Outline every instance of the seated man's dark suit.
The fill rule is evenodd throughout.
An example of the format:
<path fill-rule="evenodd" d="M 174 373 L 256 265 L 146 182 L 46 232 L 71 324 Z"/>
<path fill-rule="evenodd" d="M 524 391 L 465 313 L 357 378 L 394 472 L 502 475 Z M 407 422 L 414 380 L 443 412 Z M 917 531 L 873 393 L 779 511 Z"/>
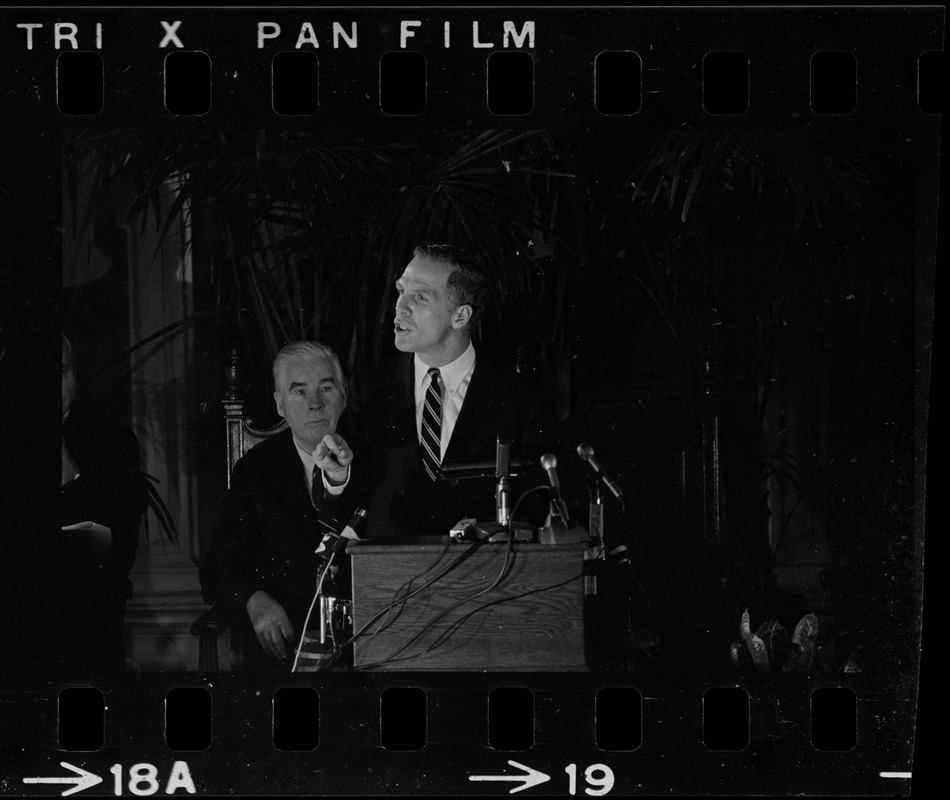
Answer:
<path fill-rule="evenodd" d="M 77 648 L 65 647 L 70 662 L 85 661 L 91 670 L 114 670 L 123 668 L 122 629 L 126 600 L 132 596 L 132 585 L 128 576 L 135 560 L 141 522 L 148 503 L 147 487 L 139 463 L 139 446 L 135 435 L 129 430 L 74 404 L 63 424 L 63 439 L 80 475 L 62 487 L 62 525 L 92 521 L 111 529 L 111 545 L 107 561 L 100 563 L 80 532 L 63 531 L 63 578 L 59 587 L 63 592 L 65 636 L 77 639 Z"/>
<path fill-rule="evenodd" d="M 454 523 L 464 516 L 475 517 L 480 523 L 495 520 L 494 482 L 490 479 L 432 482 L 422 465 L 415 416 L 413 353 L 402 353 L 379 365 L 360 371 L 351 380 L 346 411 L 341 419 L 341 428 L 355 454 L 353 472 L 359 486 L 360 504 L 367 508 L 366 533 L 368 537 L 446 535 Z M 474 371 L 442 463 L 463 460 L 481 460 L 494 462 L 498 437 L 511 444 L 511 459 L 522 458 L 538 465 L 541 454 L 555 450 L 557 441 L 557 415 L 549 394 L 516 374 L 497 368 L 477 355 Z M 540 468 L 515 483 L 511 504 L 520 492 L 546 478 Z"/>
<path fill-rule="evenodd" d="M 314 594 L 321 560 L 315 553 L 327 529 L 320 520 L 337 527 L 335 519 L 346 522 L 347 492 L 334 498 L 323 489 L 320 474 L 315 478 L 322 493 L 319 514 L 310 498 L 302 464 L 291 433 L 288 429 L 253 447 L 236 463 L 209 550 L 199 570 L 203 599 L 212 606 L 230 610 L 250 628 L 246 603 L 256 591 L 263 590 L 282 606 L 294 627 L 294 633 L 298 642 Z M 257 643 L 253 634 L 247 637 L 256 649 Z"/>

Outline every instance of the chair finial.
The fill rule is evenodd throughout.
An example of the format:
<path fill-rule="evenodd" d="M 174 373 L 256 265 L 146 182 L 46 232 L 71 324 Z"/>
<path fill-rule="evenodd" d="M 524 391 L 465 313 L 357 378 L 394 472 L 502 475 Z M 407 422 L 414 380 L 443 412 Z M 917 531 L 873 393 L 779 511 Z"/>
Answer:
<path fill-rule="evenodd" d="M 227 365 L 225 369 L 225 399 L 232 400 L 239 398 L 243 383 L 243 369 L 237 345 L 233 345 L 230 351 Z"/>

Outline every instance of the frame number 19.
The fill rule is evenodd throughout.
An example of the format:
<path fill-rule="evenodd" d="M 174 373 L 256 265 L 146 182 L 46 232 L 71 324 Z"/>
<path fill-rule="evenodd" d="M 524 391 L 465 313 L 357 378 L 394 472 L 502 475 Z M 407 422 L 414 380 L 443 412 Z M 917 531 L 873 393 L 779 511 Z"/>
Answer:
<path fill-rule="evenodd" d="M 594 764 L 587 767 L 584 773 L 584 779 L 587 785 L 583 790 L 588 796 L 600 796 L 608 794 L 614 786 L 614 775 L 611 769 L 603 764 Z M 571 764 L 564 768 L 569 777 L 569 794 L 574 796 L 577 792 L 577 764 Z"/>

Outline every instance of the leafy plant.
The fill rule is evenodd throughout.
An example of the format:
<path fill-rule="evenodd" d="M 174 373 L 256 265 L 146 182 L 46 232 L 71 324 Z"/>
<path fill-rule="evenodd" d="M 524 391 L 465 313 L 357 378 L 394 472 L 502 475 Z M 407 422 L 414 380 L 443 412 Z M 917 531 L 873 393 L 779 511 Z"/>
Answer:
<path fill-rule="evenodd" d="M 184 217 L 200 233 L 202 267 L 210 270 L 215 298 L 213 310 L 218 331 L 229 331 L 239 342 L 253 374 L 267 374 L 273 354 L 289 339 L 322 338 L 337 347 L 350 367 L 381 355 L 388 340 L 386 320 L 391 316 L 393 284 L 418 243 L 459 242 L 482 255 L 491 287 L 501 301 L 531 294 L 541 259 L 561 250 L 561 185 L 571 175 L 557 168 L 555 144 L 546 133 L 531 130 L 448 131 L 391 142 L 343 142 L 301 130 L 235 129 L 202 123 L 185 131 L 177 128 L 78 131 L 67 143 L 68 184 L 75 195 L 85 185 L 91 200 L 74 223 L 79 231 L 88 230 L 105 209 L 123 224 L 143 226 L 152 218 L 163 241 Z"/>
<path fill-rule="evenodd" d="M 144 481 L 149 509 L 153 511 L 158 522 L 161 534 L 170 541 L 177 544 L 179 540 L 178 531 L 173 517 L 157 487 L 158 479 L 142 470 L 141 475 Z M 145 528 L 146 542 L 150 543 L 148 523 L 148 514 L 145 518 Z"/>
<path fill-rule="evenodd" d="M 723 129 L 680 128 L 665 134 L 648 152 L 632 181 L 635 200 L 648 198 L 653 204 L 663 195 L 670 210 L 679 207 L 681 221 L 685 223 L 693 203 L 705 198 L 708 212 L 727 194 L 759 199 L 769 192 L 779 192 L 792 203 L 795 227 L 802 225 L 809 210 L 820 228 L 831 201 L 837 197 L 852 209 L 862 205 L 864 179 L 829 147 L 829 139 L 807 130 Z"/>
<path fill-rule="evenodd" d="M 740 639 L 733 642 L 730 647 L 730 655 L 734 665 L 738 669 L 754 671 L 760 673 L 809 673 L 813 667 L 817 645 L 819 626 L 817 615 L 811 613 L 804 616 L 799 620 L 790 640 L 785 627 L 778 620 L 769 620 L 761 624 L 756 632 L 752 634 L 749 610 L 745 609 L 741 617 L 739 629 Z"/>
<path fill-rule="evenodd" d="M 841 252 L 836 237 L 850 235 L 869 190 L 870 179 L 858 167 L 879 142 L 856 148 L 851 138 L 831 132 L 800 129 L 700 128 L 686 126 L 663 133 L 631 174 L 632 201 L 652 224 L 642 236 L 650 270 L 642 270 L 644 287 L 676 339 L 693 352 L 694 363 L 713 362 L 719 367 L 723 483 L 732 493 L 726 504 L 728 563 L 748 586 L 740 592 L 768 593 L 773 583 L 777 556 L 793 518 L 804 510 L 818 510 L 834 476 L 805 461 L 807 455 L 767 436 L 776 419 L 776 401 L 799 402 L 774 396 L 776 371 L 788 367 L 788 352 L 781 349 L 790 319 L 811 335 L 796 346 L 821 342 L 835 323 L 828 301 L 842 294 L 841 286 L 873 285 L 856 262 L 828 256 Z M 767 530 L 768 510 L 762 508 L 764 477 L 794 498 L 773 522 L 778 535 L 770 543 Z M 788 382 L 782 391 L 803 392 L 804 388 Z M 759 474 L 742 465 L 761 463 Z"/>

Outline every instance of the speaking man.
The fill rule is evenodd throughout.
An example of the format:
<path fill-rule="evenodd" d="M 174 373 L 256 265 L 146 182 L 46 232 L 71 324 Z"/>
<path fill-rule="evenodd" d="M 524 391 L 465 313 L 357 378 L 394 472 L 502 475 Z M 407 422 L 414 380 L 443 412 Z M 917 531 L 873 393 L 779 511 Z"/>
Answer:
<path fill-rule="evenodd" d="M 442 463 L 475 460 L 494 461 L 498 438 L 511 445 L 511 457 L 537 463 L 542 453 L 556 449 L 557 416 L 549 393 L 478 355 L 472 341 L 473 327 L 484 310 L 487 286 L 476 262 L 459 248 L 443 245 L 419 246 L 396 283 L 397 295 L 393 325 L 395 346 L 399 353 L 383 363 L 357 373 L 351 380 L 345 430 L 357 454 L 361 504 L 367 508 L 367 534 L 371 537 L 445 535 L 460 518 L 468 516 L 484 522 L 496 519 L 492 485 L 482 480 L 449 481 L 438 478 Z"/>

